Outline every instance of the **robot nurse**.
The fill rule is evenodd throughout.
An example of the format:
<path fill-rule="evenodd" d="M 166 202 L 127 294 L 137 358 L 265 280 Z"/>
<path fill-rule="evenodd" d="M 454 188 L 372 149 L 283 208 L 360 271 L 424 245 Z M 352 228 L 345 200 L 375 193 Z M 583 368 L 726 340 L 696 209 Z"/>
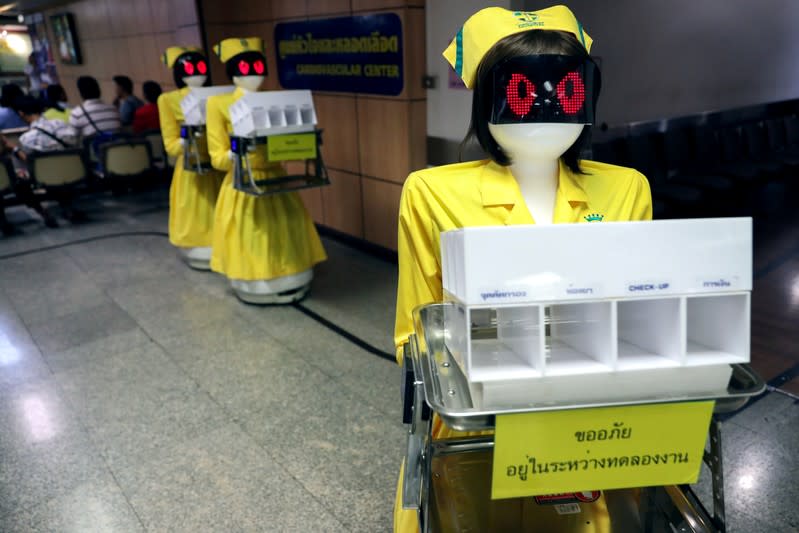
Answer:
<path fill-rule="evenodd" d="M 471 125 L 466 137 L 477 141 L 489 158 L 412 172 L 405 183 L 400 206 L 398 251 L 399 269 L 395 340 L 399 360 L 413 328 L 412 311 L 418 306 L 443 300 L 439 237 L 442 232 L 462 227 L 645 220 L 652 217 L 651 196 L 647 179 L 633 169 L 579 159 L 583 147 L 589 142 L 601 81 L 599 69 L 589 55 L 592 42 L 572 12 L 564 5 L 533 12 L 511 11 L 496 7 L 481 10 L 468 19 L 443 54 L 467 87 L 473 90 Z M 418 531 L 417 512 L 401 509 L 399 489 L 393 529 L 401 533 Z M 432 437 L 438 439 L 464 435 L 448 427 L 437 416 L 433 421 Z M 478 514 L 481 508 L 476 501 L 468 507 Z M 469 487 L 463 487 L 462 498 L 470 498 Z"/>
<path fill-rule="evenodd" d="M 175 46 L 167 49 L 162 57 L 163 62 L 172 70 L 177 89 L 163 94 L 159 97 L 158 104 L 163 141 L 167 154 L 176 159 L 176 163 L 170 190 L 169 235 L 172 244 L 179 248 L 184 258 L 191 267 L 202 270 L 208 270 L 211 253 L 214 213 L 217 198 L 224 173 L 207 166 L 203 169 L 186 169 L 183 163 L 187 147 L 185 139 L 181 138 L 181 129 L 184 119 L 181 103 L 192 90 L 206 85 L 208 78 L 208 60 L 197 48 Z"/>
<path fill-rule="evenodd" d="M 208 97 L 207 103 L 207 129 L 208 149 L 213 167 L 225 174 L 214 217 L 211 269 L 227 277 L 235 293 L 242 301 L 255 304 L 284 304 L 299 300 L 307 294 L 313 275 L 313 266 L 327 258 L 315 227 L 299 195 L 293 191 L 267 195 L 250 194 L 234 187 L 234 173 L 239 162 L 230 145 L 233 129 L 230 107 L 246 95 L 257 92 L 267 75 L 267 65 L 261 38 L 229 38 L 214 47 L 236 89 L 232 93 Z M 284 166 L 268 159 L 263 150 L 254 151 L 242 158 L 251 179 L 260 183 L 285 176 Z"/>

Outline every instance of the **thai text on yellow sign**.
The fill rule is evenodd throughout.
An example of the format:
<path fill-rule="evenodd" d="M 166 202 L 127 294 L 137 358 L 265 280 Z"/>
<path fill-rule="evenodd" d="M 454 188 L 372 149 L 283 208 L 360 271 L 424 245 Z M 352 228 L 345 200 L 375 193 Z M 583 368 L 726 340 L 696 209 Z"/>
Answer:
<path fill-rule="evenodd" d="M 269 161 L 279 161 L 309 159 L 315 159 L 317 156 L 317 146 L 316 133 L 311 133 L 289 134 L 283 135 L 269 136 L 267 143 L 267 157 Z"/>
<path fill-rule="evenodd" d="M 714 402 L 706 401 L 556 411 L 497 416 L 493 466 L 492 499 L 500 499 L 566 492 L 694 483 L 698 477 Z"/>

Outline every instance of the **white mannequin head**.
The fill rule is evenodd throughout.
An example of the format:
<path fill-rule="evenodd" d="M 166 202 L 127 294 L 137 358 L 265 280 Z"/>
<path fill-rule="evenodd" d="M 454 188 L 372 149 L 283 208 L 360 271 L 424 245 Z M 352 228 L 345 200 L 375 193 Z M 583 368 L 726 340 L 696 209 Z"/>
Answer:
<path fill-rule="evenodd" d="M 258 75 L 250 75 L 248 76 L 233 76 L 232 81 L 235 86 L 249 92 L 257 92 L 264 80 L 266 76 Z"/>
<path fill-rule="evenodd" d="M 584 128 L 584 124 L 550 123 L 489 124 L 488 128 L 490 133 L 503 152 L 508 156 L 512 163 L 519 163 L 525 161 L 556 161 L 572 146 L 579 137 Z"/>
<path fill-rule="evenodd" d="M 207 77 L 206 75 L 196 75 L 194 76 L 183 77 L 183 81 L 186 86 L 194 88 L 201 87 L 206 83 Z"/>

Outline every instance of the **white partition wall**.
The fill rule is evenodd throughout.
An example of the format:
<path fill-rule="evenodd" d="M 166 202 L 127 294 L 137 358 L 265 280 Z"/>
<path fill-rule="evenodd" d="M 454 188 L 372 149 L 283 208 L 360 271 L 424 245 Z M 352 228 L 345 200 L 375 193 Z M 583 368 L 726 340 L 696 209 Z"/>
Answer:
<path fill-rule="evenodd" d="M 618 358 L 616 368 L 620 370 L 630 370 L 678 366 L 684 359 L 684 319 L 683 300 L 679 298 L 631 300 L 617 302 L 618 328 L 617 340 L 618 344 Z"/>
<path fill-rule="evenodd" d="M 546 337 L 547 355 L 544 372 L 548 376 L 605 372 L 612 370 L 614 357 L 613 336 L 613 311 L 611 302 L 586 302 L 555 305 L 549 306 L 549 331 Z"/>
<path fill-rule="evenodd" d="M 314 131 L 317 120 L 312 94 L 310 90 L 290 90 L 286 91 L 267 91 L 247 93 L 230 106 L 230 115 L 234 134 L 243 137 L 253 137 Z"/>
<path fill-rule="evenodd" d="M 492 401 L 520 400 L 551 401 L 570 398 L 587 400 L 642 398 L 661 393 L 717 391 L 726 388 L 733 364 L 749 361 L 751 266 L 751 221 L 747 219 L 700 219 L 683 221 L 477 228 L 468 228 L 441 234 L 445 297 L 455 303 L 446 314 L 447 346 L 477 393 Z M 585 251 L 592 261 L 575 261 L 574 249 Z"/>
<path fill-rule="evenodd" d="M 687 298 L 687 344 L 686 363 L 690 366 L 723 362 L 734 362 L 741 363 L 748 362 L 750 358 L 750 294 L 715 295 Z"/>

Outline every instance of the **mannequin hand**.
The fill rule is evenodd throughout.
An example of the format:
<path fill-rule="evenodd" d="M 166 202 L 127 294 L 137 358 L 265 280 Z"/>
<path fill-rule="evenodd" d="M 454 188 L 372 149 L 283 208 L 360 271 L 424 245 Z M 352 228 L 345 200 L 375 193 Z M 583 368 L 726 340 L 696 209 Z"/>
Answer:
<path fill-rule="evenodd" d="M 233 161 L 235 156 L 234 157 L 234 153 L 230 150 L 228 150 L 227 155 L 229 160 Z"/>
<path fill-rule="evenodd" d="M 180 143 L 181 148 L 185 148 L 186 144 L 186 140 L 184 138 L 180 138 L 179 141 L 179 145 Z"/>

